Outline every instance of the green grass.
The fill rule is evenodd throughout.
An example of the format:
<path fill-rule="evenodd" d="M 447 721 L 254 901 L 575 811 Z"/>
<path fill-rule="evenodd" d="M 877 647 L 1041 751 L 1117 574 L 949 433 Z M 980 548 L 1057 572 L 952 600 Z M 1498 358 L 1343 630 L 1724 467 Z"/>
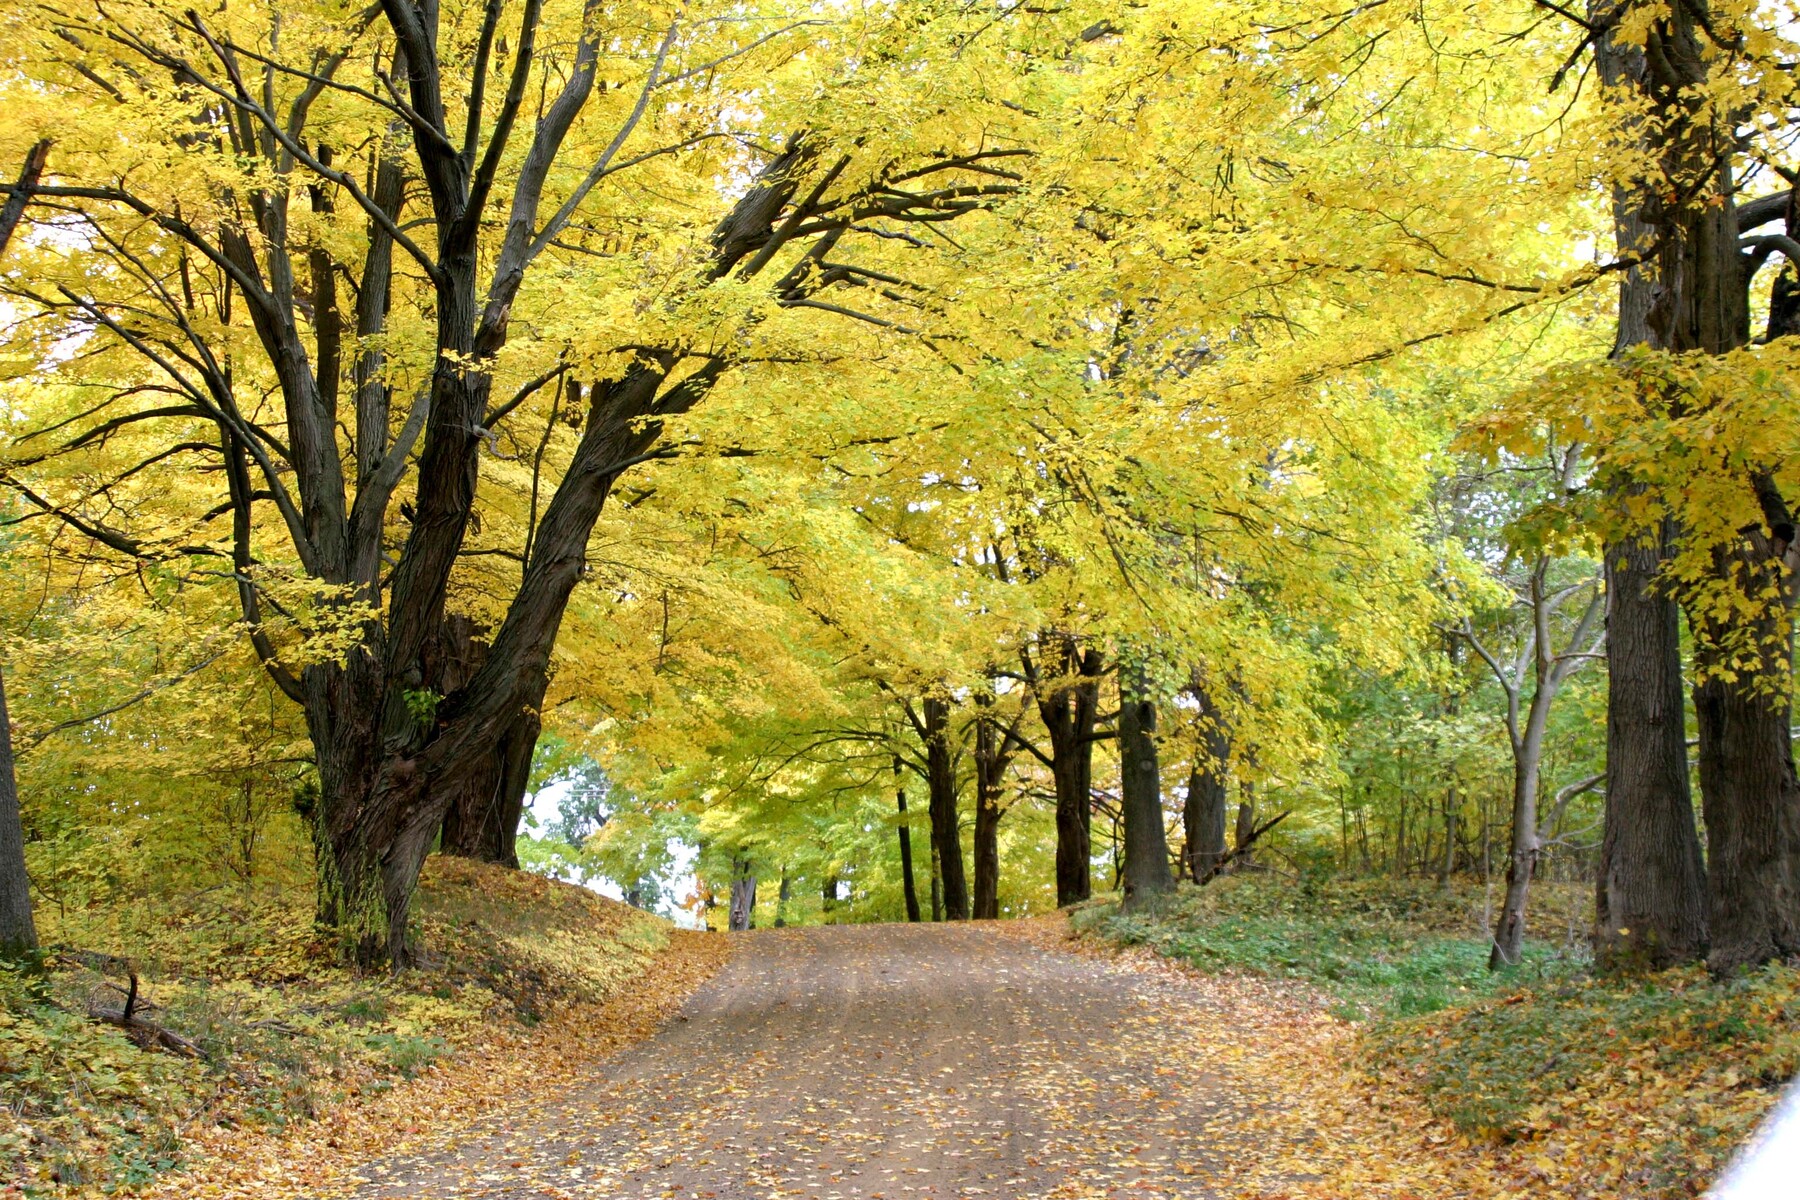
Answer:
<path fill-rule="evenodd" d="M 1774 1092 L 1800 1069 L 1800 971 L 1776 965 L 1720 982 L 1697 968 L 1622 979 L 1570 978 L 1541 989 L 1516 990 L 1498 999 L 1471 1005 L 1437 1020 L 1377 1024 L 1364 1035 L 1363 1046 L 1373 1068 L 1397 1072 L 1425 1097 L 1431 1108 L 1470 1136 L 1512 1140 L 1545 1121 L 1557 1123 L 1556 1110 L 1568 1097 L 1600 1094 L 1612 1086 L 1630 1086 L 1642 1095 L 1661 1087 L 1688 1099 L 1713 1093 Z M 1744 1132 L 1734 1105 L 1696 1104 L 1682 1123 L 1700 1137 L 1717 1141 Z"/>
<path fill-rule="evenodd" d="M 1800 1067 L 1800 969 L 1777 965 L 1717 981 L 1698 966 L 1640 976 L 1596 977 L 1579 938 L 1591 903 L 1586 887 L 1538 888 L 1526 961 L 1512 972 L 1488 973 L 1480 922 L 1486 897 L 1480 888 L 1387 880 L 1302 880 L 1250 875 L 1183 890 L 1148 912 L 1126 915 L 1112 902 L 1097 902 L 1071 915 L 1076 928 L 1122 943 L 1143 945 L 1200 968 L 1303 980 L 1326 992 L 1335 1011 L 1359 1023 L 1350 1052 L 1379 1089 L 1407 1091 L 1467 1139 L 1495 1147 L 1496 1163 L 1528 1173 L 1549 1161 L 1554 1177 L 1541 1180 L 1546 1196 L 1587 1172 L 1608 1182 L 1592 1194 L 1663 1200 L 1693 1196 L 1711 1179 Z"/>
<path fill-rule="evenodd" d="M 1076 928 L 1126 944 L 1143 945 L 1207 971 L 1232 970 L 1311 982 L 1335 998 L 1334 1010 L 1351 1019 L 1420 1015 L 1521 985 L 1563 978 L 1580 969 L 1586 955 L 1563 942 L 1532 942 L 1520 967 L 1498 976 L 1487 971 L 1488 943 L 1480 932 L 1481 895 L 1476 889 L 1387 880 L 1291 882 L 1270 876 L 1240 876 L 1221 879 L 1203 889 L 1187 887 L 1151 910 L 1125 915 L 1111 902 L 1075 911 Z"/>

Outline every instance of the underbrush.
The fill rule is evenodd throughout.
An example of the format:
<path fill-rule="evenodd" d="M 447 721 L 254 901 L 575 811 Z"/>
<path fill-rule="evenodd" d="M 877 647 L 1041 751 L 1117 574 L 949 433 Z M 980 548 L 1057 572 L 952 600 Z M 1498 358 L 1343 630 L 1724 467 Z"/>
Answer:
<path fill-rule="evenodd" d="M 571 885 L 463 860 L 433 858 L 413 907 L 424 967 L 397 977 L 347 969 L 313 928 L 311 892 L 219 889 L 171 901 L 42 915 L 45 945 L 130 959 L 140 975 L 142 1017 L 193 1042 L 200 1058 L 138 1048 L 120 1029 L 91 1020 L 90 1008 L 120 1008 L 125 975 L 99 958 L 52 951 L 41 976 L 0 971 L 0 1075 L 6 1090 L 0 1113 L 0 1195 L 15 1183 L 29 1196 L 81 1188 L 110 1193 L 144 1183 L 180 1161 L 183 1132 L 200 1125 L 284 1125 L 309 1118 L 343 1098 L 381 1092 L 497 1026 L 533 1025 L 570 1004 L 600 1000 L 634 977 L 667 938 L 664 922 Z"/>
<path fill-rule="evenodd" d="M 1545 1196 L 1669 1198 L 1698 1195 L 1800 1069 L 1800 970 L 1777 965 L 1721 982 L 1694 968 L 1623 978 L 1595 977 L 1580 943 L 1567 934 L 1585 925 L 1586 889 L 1548 888 L 1534 894 L 1533 931 L 1553 931 L 1529 946 L 1524 965 L 1507 973 L 1487 972 L 1481 889 L 1387 880 L 1289 881 L 1254 876 L 1222 879 L 1206 889 L 1187 888 L 1149 912 L 1125 915 L 1112 903 L 1096 903 L 1071 914 L 1075 928 L 1118 942 L 1143 945 L 1207 971 L 1234 971 L 1307 981 L 1328 995 L 1337 1014 L 1357 1022 L 1354 1063 L 1377 1098 L 1404 1095 L 1443 1122 L 1490 1180 L 1518 1179 Z"/>
<path fill-rule="evenodd" d="M 1221 878 L 1205 888 L 1185 887 L 1152 909 L 1121 914 L 1116 903 L 1095 904 L 1072 913 L 1075 928 L 1125 944 L 1142 945 L 1206 971 L 1232 970 L 1307 981 L 1332 995 L 1338 1014 L 1353 1019 L 1424 1014 L 1486 995 L 1526 979 L 1541 981 L 1564 977 L 1582 965 L 1586 952 L 1568 936 L 1565 908 L 1575 899 L 1572 888 L 1550 885 L 1540 889 L 1536 926 L 1553 930 L 1554 942 L 1532 941 L 1520 968 L 1507 976 L 1493 976 L 1486 969 L 1489 944 L 1482 925 L 1488 897 L 1480 886 L 1380 879 L 1329 881 L 1306 878 L 1297 883 L 1262 874 Z"/>
<path fill-rule="evenodd" d="M 1542 988 L 1520 987 L 1500 997 L 1411 1020 L 1375 1024 L 1361 1038 L 1368 1066 L 1378 1079 L 1403 1085 L 1470 1140 L 1508 1147 L 1515 1156 L 1553 1157 L 1553 1172 L 1586 1162 L 1591 1173 L 1607 1172 L 1617 1195 L 1664 1197 L 1692 1196 L 1717 1173 L 1800 1068 L 1800 970 L 1772 965 L 1728 981 L 1713 980 L 1699 967 L 1625 979 L 1577 978 Z"/>

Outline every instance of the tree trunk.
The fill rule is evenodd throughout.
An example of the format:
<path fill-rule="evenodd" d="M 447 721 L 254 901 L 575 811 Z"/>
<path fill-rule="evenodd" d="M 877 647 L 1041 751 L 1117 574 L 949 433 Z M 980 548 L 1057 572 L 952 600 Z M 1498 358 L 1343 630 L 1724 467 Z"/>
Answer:
<path fill-rule="evenodd" d="M 9 718 L 6 706 L 3 676 L 0 676 L 0 958 L 17 958 L 36 950 L 38 943 L 33 916 L 29 879 L 26 870 L 21 809 L 17 789 Z"/>
<path fill-rule="evenodd" d="M 1704 597 L 1689 612 L 1697 671 L 1694 688 L 1703 807 L 1709 843 L 1709 964 L 1720 973 L 1800 951 L 1800 817 L 1791 751 L 1790 708 L 1784 697 L 1793 679 L 1786 655 L 1776 649 L 1787 614 L 1766 609 L 1791 600 L 1788 556 L 1794 525 L 1771 477 L 1753 475 L 1744 481 L 1755 492 L 1767 524 L 1743 530 L 1734 543 L 1713 548 L 1711 585 L 1741 598 L 1762 616 L 1718 618 L 1716 606 Z M 1658 289 L 1647 319 L 1660 344 L 1672 351 L 1723 355 L 1749 342 L 1749 302 L 1733 180 L 1734 129 L 1699 103 L 1713 64 L 1697 7 L 1679 5 L 1651 25 L 1642 83 L 1661 118 L 1659 152 L 1671 186 L 1654 194 L 1646 209 L 1656 230 Z M 1749 634 L 1755 663 L 1737 662 L 1732 647 Z"/>
<path fill-rule="evenodd" d="M 1673 526 L 1664 519 L 1651 528 L 1612 539 L 1603 549 L 1607 602 L 1607 780 L 1597 884 L 1595 958 L 1605 969 L 1658 968 L 1699 958 L 1706 953 L 1706 883 L 1688 779 L 1678 611 L 1674 599 L 1659 590 L 1658 578 L 1673 535 Z M 1656 341 L 1651 314 L 1659 289 L 1656 269 L 1648 265 L 1629 269 L 1621 279 L 1614 355 Z M 1620 255 L 1647 251 L 1657 240 L 1644 211 L 1650 198 L 1638 187 L 1620 183 L 1613 190 L 1615 236 Z M 1596 61 L 1604 88 L 1645 87 L 1646 69 L 1642 50 L 1614 45 L 1609 33 L 1595 38 Z M 1615 510 L 1624 511 L 1638 490 L 1628 478 L 1612 479 L 1608 490 Z M 1623 131 L 1629 140 L 1642 140 L 1643 132 Z"/>
<path fill-rule="evenodd" d="M 1103 669 L 1103 658 L 1095 648 L 1083 651 L 1072 634 L 1047 634 L 1057 646 L 1056 681 L 1046 683 L 1038 692 L 1038 706 L 1050 744 L 1053 782 L 1056 798 L 1056 886 L 1059 907 L 1088 900 L 1092 886 L 1092 758 L 1098 699 L 1098 679 Z"/>
<path fill-rule="evenodd" d="M 773 924 L 775 928 L 782 928 L 786 926 L 785 909 L 791 897 L 791 881 L 785 865 L 781 871 L 779 878 L 777 906 L 776 913 Z"/>
<path fill-rule="evenodd" d="M 1512 831 L 1506 889 L 1498 927 L 1494 932 L 1488 965 L 1490 970 L 1517 965 L 1521 958 L 1530 885 L 1534 877 L 1540 849 L 1537 836 L 1537 796 L 1542 734 L 1533 744 L 1515 749 L 1512 807 Z"/>
<path fill-rule="evenodd" d="M 440 852 L 518 868 L 516 845 L 540 725 L 536 716 L 527 710 L 502 732 L 491 755 L 447 786 L 449 791 L 440 841 Z"/>
<path fill-rule="evenodd" d="M 940 874 L 935 838 L 930 839 L 931 844 L 930 865 L 930 890 L 931 922 L 936 923 L 942 922 L 944 918 L 942 904 Z"/>
<path fill-rule="evenodd" d="M 746 931 L 753 928 L 756 897 L 756 879 L 750 859 L 746 857 L 734 858 L 728 917 L 728 930 L 733 931 Z"/>
<path fill-rule="evenodd" d="M 1001 782 L 1007 758 L 1002 741 L 1002 733 L 985 713 L 977 720 L 975 734 L 976 802 L 974 833 L 974 884 L 972 916 L 976 919 L 995 919 L 999 917 L 998 892 L 1000 861 L 998 846 L 998 830 L 1003 811 L 1000 805 Z"/>
<path fill-rule="evenodd" d="M 945 916 L 952 921 L 968 920 L 970 915 L 969 892 L 960 849 L 957 785 L 953 755 L 949 739 L 949 706 L 946 700 L 929 696 L 923 702 L 927 757 L 927 780 L 929 792 L 929 812 Z"/>
<path fill-rule="evenodd" d="M 1156 708 L 1148 693 L 1146 674 L 1140 667 L 1122 668 L 1119 741 L 1121 768 L 1121 815 L 1123 827 L 1124 857 L 1121 879 L 1124 906 L 1130 908 L 1138 907 L 1173 888 L 1164 822 L 1156 739 Z"/>
<path fill-rule="evenodd" d="M 1231 738 L 1223 716 L 1196 671 L 1192 690 L 1200 708 L 1197 721 L 1198 737 L 1184 804 L 1185 866 L 1189 878 L 1197 882 L 1210 876 L 1226 854 L 1226 818 Z"/>
<path fill-rule="evenodd" d="M 900 780 L 902 767 L 900 759 L 896 756 L 894 764 L 898 818 L 897 828 L 901 863 L 903 893 L 907 920 L 913 924 L 921 921 L 921 912 L 914 876 L 910 828 L 908 821 L 905 789 Z"/>
<path fill-rule="evenodd" d="M 1237 869 L 1250 865 L 1253 859 L 1254 851 L 1249 842 L 1256 825 L 1255 784 L 1247 778 L 1239 782 L 1239 801 L 1235 815 L 1234 846 L 1238 852 L 1233 864 Z M 1404 837 L 1404 808 L 1402 814 L 1402 837 Z"/>
<path fill-rule="evenodd" d="M 318 764 L 321 794 L 312 819 L 320 869 L 320 917 L 337 927 L 362 962 L 386 957 L 397 970 L 410 964 L 406 922 L 420 867 L 454 798 L 493 795 L 472 784 L 503 746 L 508 757 L 498 776 L 513 779 L 529 767 L 530 726 L 546 692 L 550 655 L 570 596 L 585 567 L 588 539 L 623 465 L 635 461 L 661 437 L 664 419 L 691 410 L 725 369 L 724 359 L 710 360 L 672 386 L 663 386 L 683 356 L 679 350 L 643 350 L 620 377 L 571 392 L 588 408 L 580 440 L 533 534 L 521 579 L 487 651 L 463 687 L 441 693 L 427 677 L 427 644 L 443 624 L 446 589 L 473 512 L 481 441 L 469 432 L 483 427 L 492 397 L 492 362 L 506 343 L 510 304 L 524 270 L 514 241 L 531 237 L 537 193 L 519 203 L 484 298 L 475 239 L 480 215 L 444 209 L 459 202 L 434 185 L 433 202 L 441 227 L 437 281 L 437 346 L 406 546 L 387 583 L 387 628 L 371 622 L 363 645 L 339 662 L 309 665 L 300 681 L 282 684 L 302 701 Z M 323 582 L 371 588 L 382 576 L 382 518 L 397 473 L 384 489 L 359 486 L 353 511 L 339 512 L 342 484 L 330 423 L 315 420 L 325 410 L 292 327 L 260 329 L 274 362 L 295 367 L 282 380 L 294 455 L 304 461 L 296 472 Z M 735 204 L 713 237 L 714 271 L 727 272 L 774 232 L 774 220 L 796 190 L 792 173 L 808 156 L 796 141 Z M 498 851 L 516 825 L 521 790 L 509 785 L 498 797 L 496 817 L 473 842 Z M 247 475 L 233 470 L 234 519 L 247 522 L 252 496 Z M 556 141 L 574 113 L 560 102 L 536 129 Z M 405 461 L 403 450 L 383 439 L 368 462 Z M 408 55 L 415 83 L 427 76 L 418 54 Z M 592 68 L 567 83 L 577 90 L 593 83 Z M 246 242 L 242 252 L 251 270 L 255 253 Z M 367 423 L 386 433 L 385 419 Z M 247 554 L 247 529 L 237 544 Z"/>
<path fill-rule="evenodd" d="M 1689 788 L 1677 607 L 1655 588 L 1668 537 L 1666 523 L 1650 544 L 1630 542 L 1606 546 L 1608 704 L 1607 777 L 1597 896 L 1596 958 L 1608 969 L 1657 968 L 1694 960 L 1707 953 L 1706 881 Z"/>
<path fill-rule="evenodd" d="M 1699 771 L 1710 858 L 1710 967 L 1719 974 L 1800 953 L 1800 783 L 1796 779 L 1790 730 L 1791 639 L 1783 627 L 1787 614 L 1767 611 L 1755 627 L 1754 663 L 1730 662 L 1720 648 L 1731 631 L 1697 613 L 1689 617 L 1695 636 L 1697 677 L 1693 690 L 1699 740 Z M 1734 578 L 1749 603 L 1766 603 L 1766 595 L 1791 595 L 1793 571 L 1785 561 L 1793 533 L 1792 520 L 1781 510 L 1769 522 L 1778 532 L 1748 529 L 1735 551 L 1718 551 L 1720 577 Z M 1727 679 L 1719 673 L 1729 666 L 1734 673 Z"/>
<path fill-rule="evenodd" d="M 15 764 L 3 677 L 0 673 L 0 958 L 18 958 L 38 949 L 25 857 L 21 806 L 17 790 Z M 0 209 L 0 255 L 5 252 L 23 216 L 28 199 L 26 188 L 36 185 L 44 169 L 51 143 L 40 139 L 27 154 L 19 180 L 19 186 Z"/>

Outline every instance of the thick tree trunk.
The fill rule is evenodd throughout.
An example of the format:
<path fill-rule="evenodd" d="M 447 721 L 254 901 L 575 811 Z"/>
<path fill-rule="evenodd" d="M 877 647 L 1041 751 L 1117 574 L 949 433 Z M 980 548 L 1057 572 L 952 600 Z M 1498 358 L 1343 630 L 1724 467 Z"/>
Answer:
<path fill-rule="evenodd" d="M 1195 882 L 1208 878 L 1226 855 L 1227 796 L 1231 748 L 1230 729 L 1197 672 L 1192 690 L 1199 705 L 1196 748 L 1188 782 L 1183 812 L 1186 874 Z"/>
<path fill-rule="evenodd" d="M 446 587 L 473 509 L 480 442 L 470 431 L 484 426 L 492 392 L 491 362 L 505 343 L 509 296 L 519 280 L 498 264 L 485 306 L 478 296 L 473 222 L 456 239 L 439 239 L 438 347 L 408 542 L 389 584 L 388 628 L 370 627 L 364 646 L 340 663 L 310 667 L 300 683 L 319 770 L 321 795 L 313 818 L 320 870 L 320 916 L 339 928 L 364 962 L 386 956 L 397 969 L 409 965 L 406 924 L 420 866 L 464 780 L 485 770 L 499 747 L 507 747 L 511 778 L 529 761 L 522 715 L 539 711 L 547 683 L 549 659 L 568 600 L 584 569 L 590 534 L 617 477 L 660 438 L 665 418 L 686 412 L 703 397 L 727 365 L 717 358 L 664 389 L 681 352 L 644 350 L 621 377 L 588 387 L 582 436 L 536 529 L 520 584 L 486 654 L 463 687 L 436 693 L 426 676 L 426 644 L 443 623 Z M 714 233 L 715 271 L 728 271 L 773 231 L 773 220 L 793 194 L 792 171 L 806 156 L 797 144 L 772 162 Z M 344 522 L 320 501 L 320 535 L 357 528 L 359 553 L 375 554 L 370 569 L 343 567 L 349 550 L 327 540 L 325 582 L 373 579 L 379 573 L 380 507 L 364 522 L 360 505 Z M 508 792 L 484 840 L 491 847 L 516 826 L 516 801 Z M 284 382 L 291 422 L 318 406 L 300 380 Z M 335 475 L 336 459 L 323 453 L 299 475 L 303 490 Z M 531 234 L 528 220 L 509 225 L 508 237 Z M 306 364 L 303 350 L 278 359 Z"/>
<path fill-rule="evenodd" d="M 1677 607 L 1657 590 L 1656 583 L 1668 536 L 1666 526 L 1650 544 L 1628 542 L 1605 547 L 1608 675 L 1607 782 L 1597 895 L 1596 957 L 1609 969 L 1658 968 L 1704 956 L 1707 940 L 1705 875 L 1689 789 Z"/>
<path fill-rule="evenodd" d="M 1697 678 L 1693 691 L 1699 741 L 1699 772 L 1710 859 L 1710 967 L 1721 973 L 1800 953 L 1800 783 L 1796 779 L 1791 736 L 1791 640 L 1783 627 L 1786 613 L 1768 612 L 1755 626 L 1754 663 L 1728 661 L 1721 649 L 1731 631 L 1698 614 L 1690 619 L 1695 632 Z M 1770 595 L 1792 595 L 1792 567 L 1786 560 L 1794 528 L 1778 495 L 1771 500 L 1773 536 L 1761 529 L 1746 530 L 1736 551 L 1717 551 L 1719 577 L 1734 579 L 1752 604 Z"/>
<path fill-rule="evenodd" d="M 921 921 L 921 913 L 914 875 L 910 827 L 908 821 L 905 789 L 901 781 L 902 764 L 897 756 L 894 761 L 898 823 L 897 830 L 901 863 L 903 895 L 907 920 L 913 924 Z"/>
<path fill-rule="evenodd" d="M 447 778 L 437 786 L 445 795 L 445 813 L 439 844 L 441 852 L 517 868 L 516 839 L 540 725 L 536 712 L 542 693 L 499 733 L 489 753 L 476 759 L 459 774 Z M 484 630 L 464 615 L 446 616 L 436 636 L 427 643 L 422 667 L 430 689 L 441 697 L 466 686 L 485 660 L 489 648 L 483 639 Z"/>
<path fill-rule="evenodd" d="M 1121 881 L 1124 905 L 1128 908 L 1140 906 L 1174 887 L 1165 832 L 1156 739 L 1156 708 L 1148 693 L 1148 683 L 1141 668 L 1122 669 L 1119 735 L 1124 853 Z"/>
<path fill-rule="evenodd" d="M 1707 952 L 1706 883 L 1688 778 L 1678 610 L 1675 601 L 1659 587 L 1659 574 L 1674 532 L 1666 519 L 1652 528 L 1612 539 L 1605 547 L 1608 690 L 1607 769 L 1603 835 L 1597 878 L 1595 949 L 1598 962 L 1608 969 L 1655 968 L 1699 958 Z M 1630 269 L 1621 277 L 1615 356 L 1633 347 L 1658 341 L 1651 316 L 1660 288 L 1655 267 L 1647 265 Z M 1615 234 L 1620 256 L 1648 252 L 1658 239 L 1645 213 L 1647 190 L 1622 182 L 1613 191 Z M 1595 38 L 1596 61 L 1605 88 L 1644 88 L 1646 71 L 1642 50 L 1614 45 L 1609 33 Z M 1620 478 L 1608 487 L 1616 511 L 1626 510 L 1637 490 L 1629 479 Z M 1598 2 L 1591 11 L 1609 19 L 1617 6 Z M 1626 139 L 1640 139 L 1642 130 L 1626 130 Z"/>
<path fill-rule="evenodd" d="M 516 845 L 540 724 L 534 713 L 526 711 L 500 735 L 491 755 L 459 778 L 445 785 L 450 792 L 440 838 L 440 852 L 518 868 Z"/>
<path fill-rule="evenodd" d="M 1039 711 L 1048 735 L 1056 804 L 1056 884 L 1059 907 L 1086 901 L 1091 896 L 1092 860 L 1092 757 L 1098 701 L 1098 680 L 1104 665 L 1102 655 L 1095 649 L 1082 650 L 1074 636 L 1052 632 L 1044 638 L 1056 646 L 1055 681 L 1047 681 L 1038 691 Z"/>
<path fill-rule="evenodd" d="M 929 697 L 922 704 L 926 736 L 929 813 L 945 916 L 952 921 L 968 920 L 970 915 L 968 884 L 961 856 L 957 787 L 949 730 L 949 704 L 944 699 Z"/>
<path fill-rule="evenodd" d="M 774 928 L 783 928 L 787 925 L 785 911 L 791 896 L 791 882 L 785 865 L 781 871 L 779 878 L 776 915 L 773 922 Z"/>
<path fill-rule="evenodd" d="M 733 931 L 746 931 L 753 928 L 756 897 L 756 880 L 751 861 L 746 857 L 734 858 L 728 917 L 728 930 Z"/>
<path fill-rule="evenodd" d="M 3 680 L 0 675 L 0 958 L 18 957 L 35 950 L 38 945 L 25 860 L 21 809 L 17 791 L 13 750 Z"/>
<path fill-rule="evenodd" d="M 1695 648 L 1695 701 L 1703 807 L 1709 843 L 1709 964 L 1720 972 L 1800 951 L 1800 814 L 1791 754 L 1790 708 L 1784 697 L 1793 677 L 1785 655 L 1774 648 L 1785 614 L 1717 619 L 1714 605 L 1704 598 L 1689 613 Z M 1734 130 L 1729 122 L 1699 106 L 1713 63 L 1698 7 L 1677 5 L 1651 26 L 1643 81 L 1664 123 L 1659 148 L 1671 187 L 1658 191 L 1647 210 L 1656 231 L 1658 284 L 1647 322 L 1661 345 L 1673 351 L 1721 355 L 1749 343 L 1749 306 L 1733 180 Z M 1774 596 L 1791 603 L 1788 555 L 1794 524 L 1770 477 L 1754 476 L 1745 481 L 1757 494 L 1767 525 L 1745 530 L 1734 545 L 1714 547 L 1711 585 L 1741 594 L 1753 612 Z M 1747 633 L 1754 637 L 1756 663 L 1735 662 L 1731 647 Z"/>

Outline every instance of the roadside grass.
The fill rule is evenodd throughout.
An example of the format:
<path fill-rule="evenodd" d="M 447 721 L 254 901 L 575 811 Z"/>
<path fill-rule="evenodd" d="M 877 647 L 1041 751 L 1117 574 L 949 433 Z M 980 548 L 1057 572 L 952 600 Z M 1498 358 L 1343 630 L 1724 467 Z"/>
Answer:
<path fill-rule="evenodd" d="M 401 976 L 348 969 L 313 927 L 311 891 L 218 889 L 177 900 L 43 915 L 44 943 L 130 959 L 139 973 L 144 1017 L 193 1041 L 204 1057 L 186 1058 L 137 1046 L 120 1029 L 90 1019 L 91 1006 L 120 1007 L 123 976 L 53 952 L 40 976 L 0 969 L 0 1196 L 13 1184 L 27 1196 L 130 1190 L 181 1163 L 184 1135 L 199 1127 L 284 1126 L 309 1119 L 346 1098 L 379 1094 L 494 1030 L 533 1025 L 572 1005 L 598 1002 L 636 976 L 668 939 L 666 922 L 571 885 L 463 860 L 432 858 L 415 902 L 416 935 L 425 950 L 424 968 Z"/>
<path fill-rule="evenodd" d="M 1576 937 L 1587 902 L 1586 889 L 1544 889 L 1534 910 L 1533 931 L 1550 930 L 1515 971 L 1487 973 L 1480 888 L 1385 880 L 1286 880 L 1249 875 L 1182 892 L 1152 911 L 1124 916 L 1111 901 L 1073 911 L 1075 929 L 1119 943 L 1140 945 L 1203 970 L 1303 980 L 1322 991 L 1336 1015 L 1353 1022 L 1350 1065 L 1373 1109 L 1402 1096 L 1445 1126 L 1480 1178 L 1516 1182 L 1543 1196 L 1620 1196 L 1660 1200 L 1699 1195 L 1800 1069 L 1800 969 L 1778 965 L 1716 981 L 1698 967 L 1627 977 L 1598 977 Z"/>
<path fill-rule="evenodd" d="M 1378 879 L 1289 881 L 1266 874 L 1228 876 L 1202 888 L 1186 886 L 1151 910 L 1122 914 L 1116 901 L 1103 901 L 1075 910 L 1070 917 L 1075 929 L 1127 945 L 1143 945 L 1205 971 L 1235 971 L 1308 981 L 1333 997 L 1333 1011 L 1349 1020 L 1420 1015 L 1517 986 L 1521 979 L 1543 982 L 1567 977 L 1585 967 L 1586 951 L 1567 934 L 1566 909 L 1575 898 L 1567 885 L 1547 885 L 1540 890 L 1536 926 L 1552 930 L 1555 941 L 1532 941 L 1520 968 L 1500 976 L 1487 971 L 1488 943 L 1481 926 L 1488 897 L 1479 885 Z"/>

